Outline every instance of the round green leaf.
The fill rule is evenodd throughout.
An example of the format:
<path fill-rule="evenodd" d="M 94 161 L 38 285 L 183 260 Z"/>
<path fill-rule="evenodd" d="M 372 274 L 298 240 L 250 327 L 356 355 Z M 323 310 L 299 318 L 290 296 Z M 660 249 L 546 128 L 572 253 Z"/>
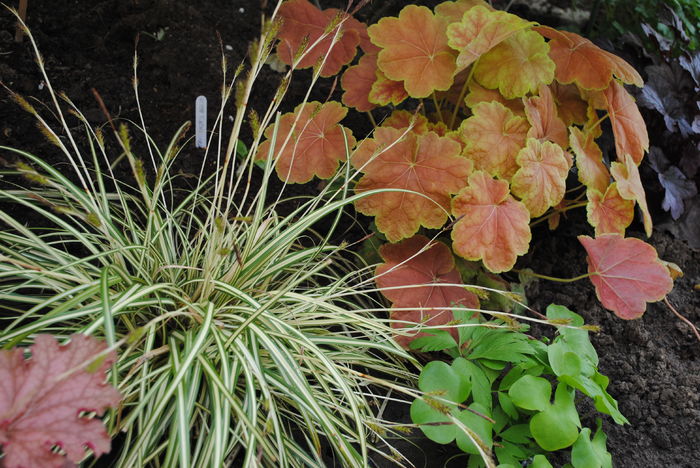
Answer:
<path fill-rule="evenodd" d="M 537 455 L 533 458 L 533 462 L 531 466 L 533 468 L 553 468 L 552 466 L 544 455 Z"/>
<path fill-rule="evenodd" d="M 574 401 L 575 391 L 560 383 L 555 393 L 555 401 L 553 405 L 548 405 L 545 410 L 533 416 L 530 421 L 530 430 L 535 440 L 540 447 L 548 451 L 553 451 L 565 448 L 573 444 L 576 440 L 578 436 L 578 428 L 580 424 Z"/>
<path fill-rule="evenodd" d="M 411 420 L 416 424 L 429 439 L 441 444 L 446 444 L 450 443 L 455 439 L 456 433 L 456 428 L 448 416 L 433 407 L 422 400 L 418 399 L 411 404 L 410 411 Z"/>
<path fill-rule="evenodd" d="M 467 376 L 456 371 L 454 363 L 452 367 L 443 361 L 430 361 L 423 369 L 419 377 L 419 387 L 423 392 L 432 393 L 436 396 L 457 403 L 465 401 L 469 393 L 469 381 Z"/>
<path fill-rule="evenodd" d="M 493 444 L 492 432 L 493 424 L 489 421 L 478 415 L 468 410 L 463 410 L 458 416 L 458 420 L 473 432 L 473 435 L 480 439 L 484 451 L 489 452 Z M 475 455 L 479 453 L 475 445 L 465 431 L 457 430 L 456 438 L 456 442 L 459 448 L 467 453 Z M 468 407 L 490 417 L 489 410 L 484 406 L 478 403 L 473 403 Z"/>
<path fill-rule="evenodd" d="M 509 390 L 508 394 L 514 404 L 519 407 L 529 410 L 543 411 L 550 405 L 551 391 L 551 385 L 546 379 L 529 375 L 525 375 L 516 381 Z"/>

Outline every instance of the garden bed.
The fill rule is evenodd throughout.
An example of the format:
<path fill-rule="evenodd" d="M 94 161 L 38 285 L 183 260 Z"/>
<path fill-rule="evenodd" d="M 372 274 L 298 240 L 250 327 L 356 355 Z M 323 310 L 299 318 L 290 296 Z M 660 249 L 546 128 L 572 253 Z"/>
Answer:
<path fill-rule="evenodd" d="M 65 92 L 94 124 L 105 119 L 90 89 L 96 89 L 114 116 L 139 120 L 131 84 L 134 37 L 140 35 L 138 47 L 141 103 L 149 132 L 158 143 L 166 143 L 184 121 L 193 119 L 195 97 L 203 94 L 216 103 L 221 92 L 221 53 L 227 57 L 230 73 L 242 59 L 248 43 L 258 33 L 260 1 L 206 1 L 184 2 L 160 0 L 78 2 L 65 0 L 30 0 L 28 23 L 38 42 L 54 87 Z M 697 467 L 700 432 L 700 345 L 686 324 L 677 319 L 663 303 L 651 304 L 640 320 L 624 321 L 602 308 L 589 281 L 564 285 L 539 281 L 528 286 L 528 299 L 534 308 L 541 311 L 550 303 L 563 304 L 603 330 L 591 338 L 600 357 L 600 371 L 611 379 L 609 391 L 632 424 L 620 427 L 607 420 L 604 425 L 615 467 Z M 593 232 L 582 216 L 573 215 L 553 233 L 544 228 L 534 231 L 531 256 L 520 260 L 539 273 L 570 278 L 584 273 L 586 255 L 575 235 Z M 28 43 L 14 44 L 14 22 L 6 11 L 0 15 L 0 80 L 13 91 L 45 102 L 49 97 Z M 655 231 L 649 242 L 658 250 L 660 258 L 677 263 L 686 275 L 677 281 L 668 301 L 693 323 L 700 323 L 700 291 L 693 288 L 700 283 L 700 254 L 665 232 Z M 45 141 L 32 120 L 4 94 L 0 96 L 0 142 L 4 145 L 31 150 L 59 168 L 64 162 L 58 151 Z M 445 448 L 422 440 L 405 446 L 417 466 L 441 466 L 452 454 Z M 177 161 L 175 171 L 194 176 L 199 170 L 201 154 L 191 142 Z M 254 94 L 265 106 L 265 89 L 274 89 L 280 81 L 279 73 L 267 68 Z M 366 19 L 394 13 L 400 1 L 365 6 Z M 305 89 L 303 72 L 296 77 L 282 111 L 289 111 L 295 106 L 295 89 Z M 314 98 L 323 101 L 334 89 L 332 79 L 317 85 Z M 346 240 L 353 242 L 363 236 L 364 232 L 348 231 Z M 633 224 L 629 235 L 643 238 L 640 226 Z M 660 201 L 651 199 L 652 215 L 660 210 Z M 314 192 L 317 184 L 312 183 L 297 189 Z M 447 466 L 465 466 L 459 457 Z M 663 135 L 650 132 L 651 144 Z M 365 122 L 361 124 L 366 134 L 370 129 Z"/>

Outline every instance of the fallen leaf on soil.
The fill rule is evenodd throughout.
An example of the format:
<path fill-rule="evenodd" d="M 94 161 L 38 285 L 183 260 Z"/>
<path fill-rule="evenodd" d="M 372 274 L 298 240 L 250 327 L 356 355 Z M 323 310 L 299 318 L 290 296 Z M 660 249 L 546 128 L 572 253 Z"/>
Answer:
<path fill-rule="evenodd" d="M 523 255 L 528 251 L 531 235 L 529 224 L 530 216 L 526 206 L 512 197 L 509 192 L 508 182 L 494 179 L 484 171 L 476 171 L 469 178 L 468 186 L 461 190 L 452 202 L 452 212 L 454 216 L 461 217 L 454 226 L 452 231 L 453 249 L 459 255 L 469 260 L 483 260 L 484 265 L 492 272 L 497 273 L 512 269 L 518 255 Z"/>
<path fill-rule="evenodd" d="M 68 344 L 60 346 L 54 337 L 49 335 L 38 335 L 30 349 L 32 359 L 25 359 L 22 347 L 0 351 L 0 445 L 4 454 L 3 463 L 4 468 L 61 468 L 69 460 L 76 464 L 85 457 L 88 446 L 97 458 L 110 450 L 110 439 L 101 421 L 95 418 L 81 417 L 82 412 L 94 412 L 100 417 L 107 408 L 117 406 L 122 396 L 112 387 L 105 383 L 106 373 L 116 358 L 113 352 L 108 353 L 95 364 L 95 357 L 107 347 L 95 338 L 85 335 L 73 334 Z M 59 446 L 66 456 L 52 451 L 52 446 Z"/>
<path fill-rule="evenodd" d="M 671 291 L 673 284 L 668 268 L 659 260 L 656 250 L 650 245 L 636 238 L 625 238 L 617 234 L 607 234 L 594 238 L 586 236 L 577 236 L 587 252 L 590 278 L 596 289 L 596 294 L 602 305 L 615 313 L 618 317 L 629 320 L 641 317 L 645 311 L 647 302 L 655 302 L 662 299 Z"/>
<path fill-rule="evenodd" d="M 394 244 L 383 244 L 378 251 L 385 262 L 378 266 L 375 273 L 377 286 L 392 303 L 391 316 L 393 328 L 411 328 L 413 323 L 428 326 L 443 325 L 454 321 L 454 316 L 449 307 L 454 306 L 479 309 L 479 301 L 475 294 L 460 286 L 445 286 L 440 284 L 463 285 L 460 275 L 456 268 L 453 256 L 448 246 L 441 242 L 431 242 L 426 236 L 418 235 Z M 431 331 L 417 332 L 411 335 L 398 335 L 394 338 L 402 346 L 408 348 L 410 342 L 419 337 L 429 335 Z M 458 340 L 457 328 L 449 328 L 449 332 Z M 432 308 L 435 310 L 420 310 L 420 308 Z M 415 308 L 417 310 L 396 310 Z"/>

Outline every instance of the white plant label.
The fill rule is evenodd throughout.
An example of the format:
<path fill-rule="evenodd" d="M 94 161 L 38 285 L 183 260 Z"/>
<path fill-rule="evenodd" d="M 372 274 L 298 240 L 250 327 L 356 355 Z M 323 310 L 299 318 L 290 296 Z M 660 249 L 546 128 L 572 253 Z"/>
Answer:
<path fill-rule="evenodd" d="M 207 144 L 207 100 L 205 96 L 197 96 L 195 103 L 195 144 L 196 148 L 206 148 Z"/>

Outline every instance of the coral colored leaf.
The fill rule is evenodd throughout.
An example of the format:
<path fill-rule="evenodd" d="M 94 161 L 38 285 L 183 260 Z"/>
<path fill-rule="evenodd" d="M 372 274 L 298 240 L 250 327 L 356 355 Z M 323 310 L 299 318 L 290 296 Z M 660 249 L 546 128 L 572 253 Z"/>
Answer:
<path fill-rule="evenodd" d="M 435 14 L 447 19 L 448 24 L 461 21 L 465 13 L 476 6 L 480 6 L 492 10 L 494 9 L 484 0 L 459 0 L 455 1 L 448 1 L 438 4 L 435 8 Z"/>
<path fill-rule="evenodd" d="M 410 112 L 405 110 L 396 110 L 382 122 L 381 127 L 389 127 L 399 129 L 405 129 L 410 128 L 413 133 L 420 134 L 424 134 L 428 132 L 428 127 L 429 123 L 427 118 L 423 114 Z"/>
<path fill-rule="evenodd" d="M 455 193 L 464 186 L 473 166 L 469 160 L 460 155 L 460 145 L 449 137 L 440 137 L 432 131 L 422 135 L 398 129 L 382 127 L 376 129 L 374 138 L 363 141 L 352 157 L 352 165 L 365 173 L 354 188 L 360 193 L 377 189 L 396 189 L 409 190 L 417 193 L 390 191 L 372 194 L 355 202 L 357 210 L 365 215 L 376 216 L 375 221 L 378 229 L 392 242 L 413 236 L 420 227 L 439 228 L 446 222 L 450 204 L 450 195 Z"/>
<path fill-rule="evenodd" d="M 86 446 L 91 449 L 96 457 L 110 450 L 110 439 L 101 421 L 95 418 L 81 417 L 81 412 L 93 412 L 100 417 L 107 408 L 117 406 L 121 398 L 119 392 L 105 382 L 106 372 L 116 359 L 114 352 L 108 353 L 95 365 L 95 357 L 106 350 L 106 346 L 95 338 L 85 335 L 73 334 L 68 344 L 60 346 L 54 337 L 49 335 L 38 335 L 31 349 L 31 359 L 24 359 L 24 350 L 20 348 L 0 351 L 0 445 L 4 454 L 2 466 L 6 468 L 27 468 L 31 467 L 54 468 L 64 467 L 67 459 L 76 464 L 86 456 Z M 60 446 L 65 456 L 52 450 L 52 446 Z"/>
<path fill-rule="evenodd" d="M 459 52 L 456 62 L 459 69 L 464 69 L 473 63 L 482 55 L 518 31 L 530 26 L 532 24 L 517 16 L 503 11 L 492 10 L 482 6 L 474 6 L 465 13 L 459 22 L 450 24 L 447 29 L 448 45 Z"/>
<path fill-rule="evenodd" d="M 296 66 L 301 69 L 312 67 L 320 60 L 325 57 L 325 62 L 321 70 L 321 76 L 328 77 L 339 73 L 343 65 L 348 64 L 356 55 L 357 47 L 360 43 L 359 23 L 341 10 L 331 9 L 321 11 L 306 0 L 288 0 L 279 7 L 279 16 L 283 19 L 283 23 L 278 34 L 279 42 L 277 46 L 277 54 L 282 62 L 291 66 L 295 57 L 303 44 L 308 44 L 307 49 L 303 51 L 303 56 Z M 333 30 L 327 31 L 333 22 L 339 24 Z M 339 22 L 335 19 L 339 14 L 345 21 Z M 333 39 L 336 34 L 341 38 L 334 43 Z"/>
<path fill-rule="evenodd" d="M 455 59 L 456 54 L 447 44 L 446 28 L 447 24 L 444 18 L 435 16 L 427 7 L 410 5 L 402 9 L 398 17 L 384 17 L 376 24 L 369 27 L 368 32 L 372 42 L 382 48 L 378 55 L 378 67 L 390 80 L 403 81 L 404 86 L 409 95 L 416 98 L 426 97 L 436 90 L 444 91 L 450 89 L 456 69 Z"/>
<path fill-rule="evenodd" d="M 345 132 L 348 147 L 353 148 L 355 141 L 352 132 L 338 123 L 346 116 L 347 109 L 337 102 L 330 101 L 324 104 L 310 102 L 297 106 L 293 112 L 284 115 L 280 120 L 272 156 L 276 159 L 275 169 L 280 179 L 288 183 L 306 183 L 316 176 L 323 179 L 330 178 L 337 170 L 339 162 L 346 159 L 345 140 L 342 133 Z M 266 129 L 264 134 L 267 140 L 261 144 L 255 158 L 261 160 L 268 157 L 274 132 L 274 123 Z"/>
<path fill-rule="evenodd" d="M 595 227 L 595 235 L 616 233 L 624 236 L 625 230 L 633 220 L 634 214 L 634 202 L 621 197 L 617 188 L 617 183 L 613 182 L 607 189 L 604 194 L 595 189 L 589 189 L 586 194 L 589 201 L 587 208 L 587 217 L 590 224 Z"/>
<path fill-rule="evenodd" d="M 644 228 L 647 236 L 651 235 L 653 226 L 650 214 L 648 209 L 645 192 L 642 184 L 637 166 L 630 155 L 624 155 L 624 163 L 617 162 L 613 162 L 611 166 L 611 173 L 617 184 L 618 191 L 621 197 L 627 200 L 631 200 L 636 201 L 642 212 Z"/>
<path fill-rule="evenodd" d="M 368 100 L 373 103 L 378 105 L 385 106 L 390 104 L 397 105 L 404 101 L 409 96 L 402 82 L 390 80 L 386 76 L 381 70 L 377 69 L 376 74 L 376 80 L 372 85 L 368 96 Z"/>
<path fill-rule="evenodd" d="M 511 270 L 518 256 L 527 253 L 531 236 L 529 222 L 530 218 L 528 210 L 525 206 L 510 195 L 507 181 L 494 179 L 483 171 L 476 171 L 469 177 L 468 186 L 460 191 L 452 202 L 452 215 L 462 218 L 457 221 L 452 230 L 453 248 L 457 254 L 469 260 L 482 260 L 487 269 L 495 273 Z"/>
<path fill-rule="evenodd" d="M 559 118 L 552 93 L 549 87 L 545 85 L 540 85 L 539 90 L 539 95 L 523 99 L 526 115 L 532 127 L 528 133 L 528 137 L 543 140 L 547 140 L 553 142 L 562 147 L 566 148 L 568 144 L 568 133 L 567 128 L 563 121 Z"/>
<path fill-rule="evenodd" d="M 617 157 L 621 160 L 624 154 L 630 154 L 638 166 L 649 147 L 649 139 L 645 123 L 633 98 L 618 81 L 613 81 L 610 86 L 605 92 L 605 97 L 614 135 Z"/>
<path fill-rule="evenodd" d="M 590 131 L 584 132 L 578 128 L 571 126 L 570 132 L 569 144 L 576 157 L 576 164 L 578 171 L 578 180 L 588 188 L 604 193 L 610 182 L 610 174 L 602 159 L 602 152 L 595 140 L 595 136 Z"/>
<path fill-rule="evenodd" d="M 557 204 L 562 201 L 566 188 L 566 179 L 569 169 L 568 162 L 561 147 L 548 141 L 542 142 L 530 137 L 525 147 L 519 153 L 516 160 L 520 168 L 512 178 L 511 189 L 513 194 L 519 197 L 528 209 L 531 217 L 537 217 L 545 213 L 548 208 Z"/>
<path fill-rule="evenodd" d="M 646 310 L 646 302 L 654 302 L 662 299 L 672 290 L 673 284 L 668 268 L 658 259 L 657 251 L 650 245 L 636 238 L 625 238 L 617 234 L 605 234 L 594 239 L 587 236 L 577 236 L 587 252 L 588 268 L 591 281 L 595 287 L 597 296 L 603 306 L 614 312 L 618 317 L 629 320 L 641 317 Z"/>
<path fill-rule="evenodd" d="M 551 49 L 549 55 L 556 64 L 556 79 L 561 83 L 566 84 L 575 83 L 584 89 L 593 90 L 602 90 L 608 87 L 614 75 L 625 83 L 633 84 L 639 87 L 643 87 L 643 80 L 636 70 L 621 58 L 596 46 L 590 41 L 577 34 L 566 31 L 561 31 L 545 26 L 539 26 L 534 28 L 537 32 L 550 39 L 549 45 Z"/>
<path fill-rule="evenodd" d="M 517 116 L 525 117 L 524 105 L 522 99 L 507 99 L 501 95 L 499 91 L 486 88 L 480 85 L 475 81 L 472 80 L 469 85 L 469 92 L 464 99 L 464 103 L 469 107 L 473 109 L 479 102 L 490 102 L 494 101 L 500 103 L 512 111 Z"/>
<path fill-rule="evenodd" d="M 518 168 L 515 158 L 526 142 L 529 125 L 526 119 L 516 116 L 508 109 L 498 102 L 484 102 L 476 105 L 473 109 L 473 115 L 464 121 L 460 126 L 459 133 L 466 146 L 464 155 L 473 160 L 477 169 L 485 171 L 494 176 L 509 178 L 515 173 Z"/>
<path fill-rule="evenodd" d="M 377 106 L 368 100 L 369 95 L 373 85 L 377 79 L 376 55 L 363 55 L 358 64 L 350 67 L 343 73 L 341 80 L 341 86 L 344 91 L 342 98 L 343 104 L 349 107 L 352 107 L 361 112 L 365 112 L 373 109 Z"/>
<path fill-rule="evenodd" d="M 462 285 L 461 277 L 456 268 L 453 256 L 448 246 L 441 242 L 432 242 L 424 236 L 418 235 L 395 244 L 385 244 L 380 247 L 379 252 L 384 262 L 376 268 L 376 283 L 381 292 L 393 303 L 391 311 L 392 328 L 405 328 L 418 324 L 429 326 L 443 325 L 454 321 L 454 316 L 449 307 L 454 306 L 478 309 L 479 305 L 477 296 L 463 287 L 439 285 L 444 284 Z M 411 335 L 396 335 L 396 341 L 404 347 L 408 348 L 409 343 L 418 337 L 430 335 L 430 331 L 415 333 Z M 448 331 L 458 340 L 457 331 L 453 326 Z M 435 310 L 420 310 L 420 308 L 430 308 Z"/>
<path fill-rule="evenodd" d="M 555 80 L 550 86 L 550 89 L 557 105 L 558 115 L 564 122 L 567 127 L 573 124 L 584 124 L 587 120 L 587 112 L 588 104 L 581 96 L 581 94 L 576 86 L 571 84 L 567 85 L 562 84 Z"/>
<path fill-rule="evenodd" d="M 541 84 L 550 84 L 554 78 L 555 63 L 548 57 L 549 47 L 542 36 L 533 31 L 518 31 L 515 35 L 502 42 L 481 57 L 475 66 L 474 76 L 477 81 L 484 86 L 491 89 L 498 88 L 502 95 L 508 99 L 519 98 L 530 92 L 535 92 Z"/>

